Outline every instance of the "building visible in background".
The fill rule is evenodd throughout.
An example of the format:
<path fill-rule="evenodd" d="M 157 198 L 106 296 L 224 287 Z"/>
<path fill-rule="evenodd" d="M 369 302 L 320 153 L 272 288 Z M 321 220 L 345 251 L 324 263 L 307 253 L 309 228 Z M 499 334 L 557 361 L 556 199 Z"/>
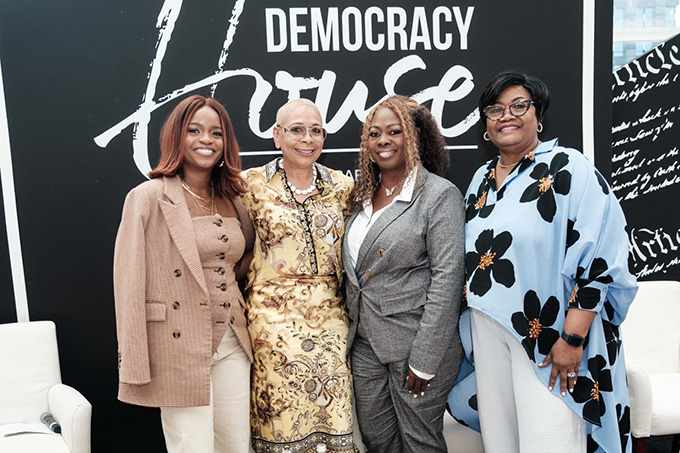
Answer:
<path fill-rule="evenodd" d="M 613 70 L 615 70 L 650 50 L 660 43 L 680 33 L 680 0 L 614 0 L 613 35 Z"/>

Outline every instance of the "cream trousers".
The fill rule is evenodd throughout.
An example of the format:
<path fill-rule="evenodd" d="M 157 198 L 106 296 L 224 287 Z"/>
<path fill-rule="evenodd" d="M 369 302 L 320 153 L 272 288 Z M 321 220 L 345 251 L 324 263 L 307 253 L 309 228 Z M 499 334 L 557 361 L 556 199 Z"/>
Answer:
<path fill-rule="evenodd" d="M 471 321 L 477 389 L 477 399 L 482 438 L 485 453 L 510 453 L 514 452 L 533 453 L 559 452 L 564 453 L 586 453 L 586 435 L 585 422 L 563 402 L 557 384 L 553 394 L 538 378 L 528 356 L 522 345 L 507 328 L 489 316 L 475 309 L 471 309 Z"/>
<path fill-rule="evenodd" d="M 161 418 L 166 445 L 168 453 L 245 453 L 249 451 L 250 441 L 249 409 L 250 387 L 250 364 L 248 358 L 240 347 L 231 329 L 229 327 L 212 359 L 211 382 L 211 402 L 210 406 L 188 407 L 161 407 Z"/>

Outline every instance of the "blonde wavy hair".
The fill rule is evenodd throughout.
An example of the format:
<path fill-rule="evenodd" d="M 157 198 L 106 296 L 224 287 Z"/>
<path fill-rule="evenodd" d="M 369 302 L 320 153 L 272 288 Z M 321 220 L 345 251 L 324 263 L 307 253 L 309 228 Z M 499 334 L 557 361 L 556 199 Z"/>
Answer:
<path fill-rule="evenodd" d="M 360 152 L 357 159 L 357 166 L 359 174 L 350 199 L 350 208 L 355 211 L 363 209 L 365 203 L 372 199 L 380 183 L 380 170 L 377 164 L 371 161 L 368 146 L 369 130 L 374 117 L 377 111 L 384 107 L 392 110 L 397 116 L 401 124 L 404 135 L 404 147 L 406 151 L 406 162 L 405 175 L 422 165 L 429 171 L 444 177 L 448 170 L 450 158 L 444 137 L 440 133 L 439 128 L 429 109 L 419 104 L 411 98 L 403 95 L 395 95 L 385 100 L 374 107 L 368 115 L 363 125 L 361 139 Z"/>

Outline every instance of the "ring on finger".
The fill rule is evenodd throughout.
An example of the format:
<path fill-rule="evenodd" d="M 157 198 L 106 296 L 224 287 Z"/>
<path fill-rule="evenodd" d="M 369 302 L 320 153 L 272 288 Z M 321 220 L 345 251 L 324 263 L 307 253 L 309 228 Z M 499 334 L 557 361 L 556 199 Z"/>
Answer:
<path fill-rule="evenodd" d="M 566 375 L 568 378 L 575 378 L 577 375 L 577 373 L 573 372 L 570 372 L 566 373 Z"/>

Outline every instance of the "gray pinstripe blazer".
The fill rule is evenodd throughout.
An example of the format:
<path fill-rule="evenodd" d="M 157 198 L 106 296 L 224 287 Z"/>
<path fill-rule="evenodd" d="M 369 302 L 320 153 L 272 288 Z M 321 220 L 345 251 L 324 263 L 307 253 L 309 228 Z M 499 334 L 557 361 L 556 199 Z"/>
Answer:
<path fill-rule="evenodd" d="M 398 201 L 386 209 L 368 232 L 360 248 L 355 269 L 350 268 L 346 234 L 343 245 L 343 261 L 346 265 L 346 304 L 351 322 L 348 347 L 349 352 L 360 322 L 363 331 L 380 361 L 386 363 L 408 359 L 409 366 L 426 373 L 435 374 L 444 355 L 450 347 L 458 348 L 457 355 L 461 355 L 462 349 L 457 327 L 464 280 L 464 205 L 461 193 L 452 183 L 422 168 L 410 202 Z M 356 212 L 350 219 L 345 232 L 349 230 L 356 217 Z"/>

